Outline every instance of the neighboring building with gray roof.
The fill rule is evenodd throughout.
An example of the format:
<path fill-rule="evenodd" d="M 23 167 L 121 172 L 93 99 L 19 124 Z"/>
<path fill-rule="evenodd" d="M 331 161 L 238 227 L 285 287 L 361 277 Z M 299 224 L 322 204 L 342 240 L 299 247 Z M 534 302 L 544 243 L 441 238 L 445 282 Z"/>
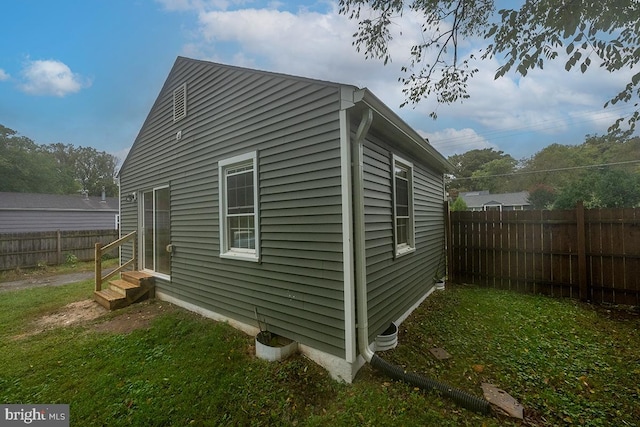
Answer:
<path fill-rule="evenodd" d="M 119 206 L 117 198 L 85 197 L 81 195 L 66 195 L 0 192 L 0 233 L 10 233 L 67 230 L 89 230 L 112 229 L 118 228 L 118 222 Z"/>
<path fill-rule="evenodd" d="M 462 192 L 458 195 L 465 201 L 468 210 L 476 211 L 495 210 L 505 211 L 514 210 L 527 210 L 532 208 L 529 198 L 529 193 L 525 191 L 521 192 L 510 193 L 492 194 L 488 191 L 474 191 L 470 192 Z"/>

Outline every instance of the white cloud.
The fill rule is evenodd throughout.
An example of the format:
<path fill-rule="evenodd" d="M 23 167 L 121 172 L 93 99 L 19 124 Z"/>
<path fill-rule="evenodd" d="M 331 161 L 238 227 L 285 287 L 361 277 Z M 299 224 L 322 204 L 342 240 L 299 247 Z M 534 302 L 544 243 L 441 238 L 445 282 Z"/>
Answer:
<path fill-rule="evenodd" d="M 10 77 L 11 76 L 2 69 L 0 69 L 0 81 L 4 81 L 9 79 Z"/>
<path fill-rule="evenodd" d="M 397 80 L 401 75 L 400 67 L 408 64 L 410 47 L 422 39 L 420 25 L 423 17 L 408 12 L 391 27 L 396 33 L 390 44 L 393 62 L 384 67 L 381 61 L 364 59 L 363 53 L 358 53 L 352 45 L 352 34 L 357 30 L 357 23 L 339 14 L 335 8 L 323 13 L 300 9 L 296 13 L 272 8 L 228 10 L 211 2 L 192 0 L 161 0 L 165 3 L 190 9 L 198 12 L 198 26 L 195 40 L 183 49 L 186 53 L 221 62 L 230 62 L 236 65 L 269 69 L 275 71 L 368 87 L 394 109 L 404 101 L 402 86 Z M 414 109 L 425 115 L 438 108 L 440 116 L 460 117 L 490 128 L 503 129 L 542 126 L 549 133 L 565 131 L 569 125 L 567 112 L 575 108 L 584 109 L 587 105 L 597 109 L 605 102 L 593 89 L 599 85 L 586 85 L 574 74 L 567 73 L 561 60 L 546 65 L 544 71 L 533 69 L 525 79 L 510 75 L 494 81 L 494 74 L 500 63 L 495 60 L 478 61 L 479 72 L 469 83 L 471 98 L 451 106 L 437 106 L 434 100 L 424 99 Z"/>
<path fill-rule="evenodd" d="M 185 55 L 198 54 L 199 58 L 241 66 L 256 68 L 365 87 L 370 89 L 392 108 L 397 108 L 404 99 L 398 79 L 401 66 L 406 64 L 399 54 L 393 57 L 394 62 L 384 67 L 381 60 L 368 60 L 352 46 L 352 35 L 357 29 L 358 24 L 337 13 L 336 6 L 332 5 L 334 9 L 321 13 L 302 8 L 295 12 L 272 9 L 241 9 L 230 11 L 212 10 L 199 12 L 196 38 L 182 48 Z M 408 52 L 411 44 L 419 35 L 418 17 L 404 16 L 402 28 L 403 37 L 393 38 L 392 49 L 397 52 Z"/>
<path fill-rule="evenodd" d="M 117 168 L 120 168 L 124 162 L 132 146 L 128 146 L 124 148 L 114 152 L 110 152 L 110 155 L 111 154 L 117 158 Z"/>
<path fill-rule="evenodd" d="M 327 75 L 326 70 L 332 68 L 330 64 L 340 62 L 345 57 L 342 45 L 346 45 L 349 51 L 353 53 L 347 35 L 344 39 L 345 43 L 337 43 L 341 34 L 350 34 L 340 30 L 348 24 L 341 16 L 304 11 L 294 14 L 290 12 L 271 9 L 243 9 L 228 12 L 218 11 L 203 12 L 199 14 L 200 33 L 204 42 L 215 48 L 221 47 L 224 43 L 231 42 L 236 44 L 244 55 L 256 56 L 268 62 L 270 66 L 279 69 L 286 68 L 289 73 L 297 73 L 296 69 L 306 69 L 312 71 L 313 76 Z"/>
<path fill-rule="evenodd" d="M 407 11 L 391 25 L 394 32 L 390 47 L 392 62 L 384 66 L 380 60 L 366 60 L 363 52 L 356 52 L 352 36 L 357 30 L 357 23 L 339 14 L 335 3 L 326 3 L 327 9 L 321 13 L 304 7 L 284 10 L 276 1 L 260 8 L 248 0 L 158 0 L 169 10 L 191 11 L 198 23 L 190 28 L 190 42 L 183 46 L 184 55 L 202 59 L 367 87 L 413 126 L 420 129 L 431 111 L 437 111 L 439 119 L 425 128 L 434 131 L 428 135 L 436 147 L 446 154 L 477 148 L 497 148 L 493 141 L 501 140 L 501 146 L 520 143 L 525 132 L 530 139 L 534 134 L 551 141 L 566 133 L 582 136 L 588 133 L 603 133 L 609 124 L 602 113 L 602 104 L 628 82 L 630 76 L 613 76 L 594 63 L 584 76 L 577 70 L 565 72 L 563 58 L 545 64 L 544 70 L 532 70 L 523 78 L 511 73 L 495 81 L 494 76 L 500 64 L 496 59 L 477 61 L 478 74 L 469 82 L 470 98 L 452 105 L 437 105 L 434 99 L 423 99 L 419 104 L 399 110 L 398 106 L 405 100 L 398 77 L 402 76 L 401 67 L 409 65 L 411 46 L 424 40 L 421 27 L 425 17 Z M 460 47 L 468 53 L 483 46 L 484 40 L 462 40 Z M 434 51 L 423 60 L 428 64 Z M 439 140 L 448 142 L 439 146 Z"/>
<path fill-rule="evenodd" d="M 584 75 L 577 69 L 567 72 L 564 68 L 565 58 L 560 58 L 556 61 L 545 63 L 544 70 L 532 70 L 524 77 L 510 73 L 495 81 L 494 76 L 499 64 L 495 59 L 478 62 L 479 71 L 469 83 L 469 99 L 450 105 L 438 105 L 432 100 L 423 100 L 415 108 L 421 115 L 436 110 L 440 119 L 434 123 L 434 127 L 442 127 L 444 121 L 449 128 L 455 122 L 464 123 L 461 127 L 475 128 L 482 136 L 491 141 L 501 140 L 501 146 L 516 143 L 526 135 L 530 138 L 535 134 L 539 135 L 541 140 L 580 143 L 586 133 L 604 133 L 616 118 L 630 113 L 635 109 L 629 104 L 602 109 L 605 101 L 622 89 L 631 78 L 631 72 L 623 71 L 611 74 L 594 62 Z"/>
<path fill-rule="evenodd" d="M 454 154 L 460 154 L 475 149 L 481 149 L 490 148 L 497 149 L 497 147 L 482 136 L 477 134 L 475 130 L 469 128 L 459 129 L 448 128 L 434 132 L 429 132 L 419 131 L 420 134 L 428 139 L 431 144 L 435 148 L 442 154 L 447 157 Z"/>
<path fill-rule="evenodd" d="M 73 73 L 67 65 L 57 60 L 34 60 L 28 62 L 22 71 L 22 77 L 23 81 L 20 87 L 24 92 L 33 95 L 49 95 L 63 97 L 69 94 L 77 92 L 84 88 L 91 86 L 91 81 L 77 74 Z"/>

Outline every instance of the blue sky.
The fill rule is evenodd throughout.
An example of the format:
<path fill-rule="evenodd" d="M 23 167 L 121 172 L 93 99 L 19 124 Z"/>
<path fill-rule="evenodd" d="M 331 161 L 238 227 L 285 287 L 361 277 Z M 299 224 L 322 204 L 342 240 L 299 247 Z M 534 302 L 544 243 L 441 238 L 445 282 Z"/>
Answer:
<path fill-rule="evenodd" d="M 22 0 L 3 3 L 3 24 L 0 29 L 0 123 L 41 144 L 60 142 L 92 147 L 124 158 L 152 105 L 177 55 L 368 87 L 408 123 L 426 137 L 446 156 L 476 148 L 492 148 L 505 151 L 518 159 L 529 156 L 551 143 L 580 144 L 586 134 L 603 134 L 617 116 L 632 113 L 632 106 L 624 105 L 602 110 L 603 103 L 616 94 L 630 80 L 631 71 L 611 75 L 595 67 L 584 74 L 564 71 L 564 62 L 552 63 L 520 80 L 514 75 L 494 81 L 493 76 L 499 63 L 495 60 L 478 63 L 480 70 L 470 85 L 471 98 L 462 104 L 437 106 L 439 118 L 434 121 L 427 116 L 436 107 L 433 101 L 426 100 L 414 107 L 398 108 L 403 99 L 399 68 L 407 63 L 409 46 L 419 35 L 420 18 L 407 14 L 395 27 L 404 36 L 395 38 L 392 44 L 392 62 L 385 67 L 380 61 L 368 60 L 350 44 L 357 25 L 337 13 L 337 1 L 268 2 L 245 0 Z M 483 46 L 481 41 L 467 41 L 462 47 L 468 52 Z"/>

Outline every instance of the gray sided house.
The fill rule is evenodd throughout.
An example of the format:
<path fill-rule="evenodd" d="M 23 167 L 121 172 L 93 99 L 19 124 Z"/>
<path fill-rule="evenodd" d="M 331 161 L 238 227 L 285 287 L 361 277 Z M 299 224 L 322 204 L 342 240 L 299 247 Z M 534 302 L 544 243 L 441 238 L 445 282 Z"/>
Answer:
<path fill-rule="evenodd" d="M 0 192 L 0 233 L 14 233 L 48 231 L 58 231 L 101 230 L 116 229 L 118 225 L 119 204 L 117 198 L 85 197 L 78 195 L 64 195 L 4 192 Z"/>
<path fill-rule="evenodd" d="M 468 210 L 477 211 L 497 210 L 501 211 L 524 210 L 528 210 L 533 209 L 529 200 L 529 193 L 525 191 L 521 192 L 492 194 L 487 190 L 482 191 L 462 192 L 458 195 L 465 201 Z"/>
<path fill-rule="evenodd" d="M 439 153 L 369 91 L 351 86 L 178 57 L 121 169 L 121 235 L 138 230 L 139 268 L 156 276 L 156 296 L 254 334 L 258 332 L 256 314 L 269 330 L 299 342 L 299 350 L 326 368 L 336 377 L 350 382 L 364 362 L 357 339 L 373 345 L 375 338 L 393 322 L 401 322 L 434 288 L 434 278 L 444 273 L 444 194 L 443 173 L 451 166 Z"/>

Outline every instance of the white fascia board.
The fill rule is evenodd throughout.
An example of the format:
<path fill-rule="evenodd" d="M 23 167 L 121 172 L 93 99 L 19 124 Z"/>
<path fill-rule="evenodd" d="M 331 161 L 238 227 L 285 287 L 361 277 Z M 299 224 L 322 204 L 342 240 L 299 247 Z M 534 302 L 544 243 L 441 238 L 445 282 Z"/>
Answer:
<path fill-rule="evenodd" d="M 423 152 L 433 160 L 444 172 L 454 170 L 453 165 L 443 156 L 423 137 L 419 134 L 371 92 L 367 88 L 354 91 L 353 99 L 355 104 L 362 103 L 373 110 L 376 116 L 376 123 L 380 119 L 387 123 L 388 127 L 396 132 L 393 133 L 402 135 L 403 142 L 410 141 L 411 145 Z"/>

